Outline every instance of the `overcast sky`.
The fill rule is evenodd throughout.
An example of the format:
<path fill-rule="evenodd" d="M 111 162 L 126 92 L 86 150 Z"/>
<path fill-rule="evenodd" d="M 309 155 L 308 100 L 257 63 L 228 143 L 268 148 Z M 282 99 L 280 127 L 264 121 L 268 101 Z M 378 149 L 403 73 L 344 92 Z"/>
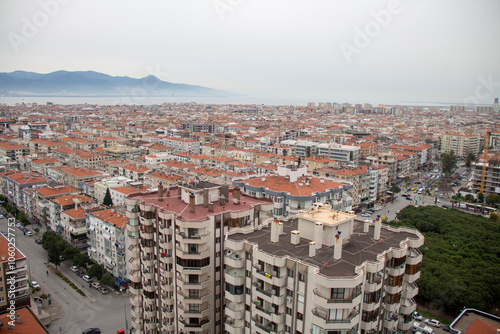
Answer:
<path fill-rule="evenodd" d="M 152 73 L 165 81 L 195 84 L 245 94 L 273 97 L 299 97 L 319 101 L 363 103 L 396 103 L 404 101 L 465 102 L 492 103 L 493 97 L 500 97 L 500 0 L 402 0 L 398 1 L 358 0 L 285 0 L 180 0 L 176 1 L 48 0 L 30 1 L 0 0 L 0 72 L 22 70 L 46 73 L 58 70 L 93 70 L 116 76 L 143 77 Z"/>

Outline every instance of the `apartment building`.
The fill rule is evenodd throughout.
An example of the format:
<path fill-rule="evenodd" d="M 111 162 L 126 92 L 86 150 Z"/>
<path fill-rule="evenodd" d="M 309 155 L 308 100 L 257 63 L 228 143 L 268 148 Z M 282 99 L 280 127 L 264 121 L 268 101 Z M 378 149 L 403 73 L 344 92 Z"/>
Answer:
<path fill-rule="evenodd" d="M 367 166 L 360 166 L 355 168 L 344 168 L 334 169 L 332 168 L 322 169 L 318 171 L 319 175 L 323 177 L 327 177 L 342 181 L 348 182 L 352 184 L 352 188 L 347 191 L 353 200 L 353 205 L 359 205 L 362 203 L 367 204 L 376 200 L 377 191 L 376 173 L 374 177 Z"/>
<path fill-rule="evenodd" d="M 6 156 L 12 159 L 13 160 L 19 161 L 21 157 L 29 155 L 29 147 L 27 147 L 23 145 L 12 144 L 5 142 L 0 142 L 0 156 Z"/>
<path fill-rule="evenodd" d="M 303 210 L 309 210 L 316 202 L 326 203 L 330 204 L 333 209 L 344 211 L 348 211 L 352 209 L 352 198 L 348 195 L 346 190 L 352 188 L 351 184 L 337 182 L 330 180 L 307 175 L 307 167 L 297 168 L 289 166 L 279 166 L 276 175 L 257 177 L 242 177 L 233 181 L 233 184 L 241 188 L 245 194 L 259 198 L 268 198 L 273 200 L 274 204 L 271 214 L 278 216 L 288 216 L 296 214 Z"/>
<path fill-rule="evenodd" d="M 103 173 L 96 170 L 85 167 L 76 168 L 74 167 L 63 167 L 65 168 L 60 168 L 59 173 L 61 179 L 59 181 L 71 187 L 78 189 L 83 189 L 83 182 L 95 181 L 100 180 L 106 177 L 107 175 Z"/>
<path fill-rule="evenodd" d="M 93 210 L 98 210 L 100 207 L 99 203 L 89 202 L 79 205 L 79 201 L 75 201 L 74 208 L 70 208 L 60 212 L 60 224 L 61 228 L 60 232 L 62 237 L 72 246 L 79 249 L 84 249 L 88 247 L 88 228 L 86 222 L 86 213 Z"/>
<path fill-rule="evenodd" d="M 132 179 L 127 178 L 122 176 L 116 176 L 103 179 L 94 183 L 94 196 L 98 202 L 98 203 L 102 203 L 104 199 L 107 189 L 111 189 L 128 185 L 133 182 Z"/>
<path fill-rule="evenodd" d="M 29 274 L 26 257 L 18 248 L 10 244 L 6 237 L 2 234 L 0 234 L 0 255 L 1 259 L 0 264 L 0 312 L 5 312 L 10 305 L 12 300 L 16 309 L 17 309 L 30 304 L 28 280 L 28 274 Z"/>
<path fill-rule="evenodd" d="M 300 140 L 296 140 L 288 139 L 290 140 L 285 140 L 278 142 L 282 145 L 291 147 L 293 155 L 303 157 L 309 157 L 318 154 L 319 156 L 318 149 L 318 143 L 312 141 Z"/>
<path fill-rule="evenodd" d="M 50 220 L 50 207 L 49 200 L 66 195 L 74 194 L 73 195 L 78 194 L 78 190 L 67 186 L 55 184 L 49 184 L 45 187 L 39 188 L 34 190 L 33 195 L 34 193 L 33 199 L 34 203 L 32 207 L 35 209 L 31 211 L 34 217 L 34 218 L 38 223 L 47 224 Z"/>
<path fill-rule="evenodd" d="M 481 189 L 481 183 L 483 172 L 483 167 L 485 163 L 486 165 L 484 183 L 484 196 L 492 193 L 496 193 L 500 195 L 500 153 L 496 152 L 488 152 L 488 156 L 485 162 L 484 157 L 484 153 L 480 155 L 477 162 L 472 162 L 471 165 L 472 173 L 471 171 L 471 176 L 468 182 L 468 187 L 471 188 L 473 193 L 479 193 Z"/>
<path fill-rule="evenodd" d="M 233 229 L 243 229 L 260 225 L 268 217 L 265 213 L 273 208 L 273 202 L 268 199 L 254 199 L 241 194 L 238 188 L 229 193 L 229 187 L 207 182 L 194 182 L 186 185 L 164 190 L 162 185 L 158 186 L 158 192 L 131 195 L 126 200 L 128 222 L 127 227 L 127 266 L 132 307 L 131 313 L 132 319 L 131 325 L 133 333 L 167 333 L 171 334 L 184 333 L 222 333 L 224 324 L 224 253 L 226 234 Z"/>
<path fill-rule="evenodd" d="M 127 165 L 121 166 L 117 169 L 119 169 L 119 174 L 120 176 L 128 178 L 136 182 L 138 181 L 142 181 L 143 180 L 145 175 L 152 171 L 151 169 L 144 167 L 136 166 L 133 164 L 129 164 Z"/>
<path fill-rule="evenodd" d="M 414 283 L 420 276 L 422 253 L 417 249 L 425 243 L 422 234 L 415 229 L 386 227 L 377 219 L 374 223 L 355 220 L 356 216 L 340 212 L 319 205 L 307 212 L 300 213 L 293 219 L 283 222 L 270 218 L 267 222 L 267 227 L 257 226 L 245 231 L 230 231 L 225 243 L 224 271 L 225 281 L 225 333 L 313 333 L 317 334 L 338 333 L 378 333 L 409 332 L 413 324 L 412 314 L 416 309 L 417 305 L 413 298 L 418 294 L 418 286 Z"/>
<path fill-rule="evenodd" d="M 333 143 L 328 144 L 318 144 L 317 149 L 317 155 L 325 157 L 334 160 L 342 164 L 347 165 L 356 166 L 359 164 L 360 156 L 360 147 L 358 146 L 345 145 Z"/>
<path fill-rule="evenodd" d="M 35 159 L 31 161 L 31 169 L 33 172 L 37 172 L 43 175 L 47 175 L 47 168 L 50 168 L 62 166 L 62 162 L 60 160 L 53 158 L 45 158 L 41 159 Z"/>
<path fill-rule="evenodd" d="M 29 215 L 31 215 L 31 204 L 32 194 L 28 191 L 43 187 L 51 180 L 35 172 L 31 172 L 23 171 L 19 172 L 15 172 L 9 172 L 4 174 L 4 192 L 5 196 L 9 201 L 17 206 L 19 210 L 25 211 Z"/>
<path fill-rule="evenodd" d="M 113 209 L 102 210 L 87 212 L 88 236 L 88 245 L 89 243 L 88 253 L 89 257 L 97 263 L 102 264 L 110 274 L 124 282 L 127 278 L 127 273 L 125 251 L 125 242 L 126 216 L 117 212 Z"/>
<path fill-rule="evenodd" d="M 199 141 L 195 141 L 191 139 L 181 138 L 177 138 L 169 137 L 164 139 L 163 140 L 163 144 L 173 149 L 173 153 L 183 152 L 195 154 L 200 154 L 201 152 L 201 145 Z"/>
<path fill-rule="evenodd" d="M 397 156 L 391 153 L 379 153 L 379 154 L 367 157 L 368 162 L 376 167 L 383 167 L 387 169 L 388 182 L 397 178 L 398 164 L 398 160 Z"/>
<path fill-rule="evenodd" d="M 61 213 L 67 210 L 74 208 L 77 203 L 82 205 L 94 203 L 94 200 L 84 195 L 75 195 L 71 194 L 58 197 L 51 199 L 47 202 L 47 207 L 49 215 L 47 224 L 49 228 L 58 233 L 63 234 L 66 226 L 62 222 L 61 217 Z"/>
<path fill-rule="evenodd" d="M 135 147 L 120 145 L 116 145 L 118 146 L 111 146 L 103 148 L 103 152 L 104 151 L 113 159 L 121 160 L 130 159 L 136 159 L 140 157 L 142 153 L 142 149 Z"/>
<path fill-rule="evenodd" d="M 441 142 L 440 153 L 449 153 L 452 149 L 457 157 L 466 157 L 469 153 L 473 153 L 476 157 L 482 149 L 481 144 L 481 136 L 477 135 L 473 135 L 454 133 L 444 133 L 441 138 Z"/>

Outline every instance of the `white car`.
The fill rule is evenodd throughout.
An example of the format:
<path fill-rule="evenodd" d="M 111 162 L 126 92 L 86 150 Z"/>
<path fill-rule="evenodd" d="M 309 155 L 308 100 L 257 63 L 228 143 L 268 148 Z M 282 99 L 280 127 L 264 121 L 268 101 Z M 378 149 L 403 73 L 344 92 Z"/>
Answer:
<path fill-rule="evenodd" d="M 78 267 L 76 266 L 71 266 L 70 269 L 71 271 L 76 272 L 78 271 Z"/>
<path fill-rule="evenodd" d="M 440 327 L 441 327 L 440 321 L 433 319 L 428 319 L 424 321 L 426 322 L 425 323 L 431 326 L 439 328 Z"/>
<path fill-rule="evenodd" d="M 423 319 L 422 315 L 421 315 L 417 312 L 416 311 L 412 313 L 414 314 L 412 315 L 415 320 L 417 320 L 422 321 Z"/>
<path fill-rule="evenodd" d="M 89 277 L 91 276 L 85 275 L 81 278 L 85 281 L 85 282 L 90 283 L 92 282 L 92 278 Z"/>
<path fill-rule="evenodd" d="M 34 281 L 32 281 L 31 280 L 30 285 L 32 288 L 36 288 L 40 286 L 38 282 Z"/>

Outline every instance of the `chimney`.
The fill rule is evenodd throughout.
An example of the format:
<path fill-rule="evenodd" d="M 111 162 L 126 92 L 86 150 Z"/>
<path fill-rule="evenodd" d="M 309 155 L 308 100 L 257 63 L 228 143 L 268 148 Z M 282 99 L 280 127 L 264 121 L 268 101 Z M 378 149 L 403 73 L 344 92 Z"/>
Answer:
<path fill-rule="evenodd" d="M 221 194 L 219 199 L 219 203 L 221 206 L 225 205 L 226 197 L 225 198 L 224 194 Z"/>
<path fill-rule="evenodd" d="M 370 220 L 365 220 L 364 223 L 364 227 L 363 231 L 364 233 L 368 233 L 369 231 L 369 226 Z"/>
<path fill-rule="evenodd" d="M 209 190 L 205 188 L 203 190 L 203 207 L 208 207 L 208 204 Z"/>
<path fill-rule="evenodd" d="M 171 187 L 167 186 L 166 191 L 166 196 L 167 198 L 170 197 L 170 188 Z"/>
<path fill-rule="evenodd" d="M 214 207 L 213 203 L 208 203 L 208 211 L 210 212 L 214 212 Z"/>
<path fill-rule="evenodd" d="M 342 251 L 342 239 L 340 235 L 342 233 L 339 230 L 335 236 L 334 255 L 334 259 L 337 260 L 341 259 Z"/>
<path fill-rule="evenodd" d="M 309 257 L 314 257 L 316 254 L 316 242 L 312 241 L 309 244 Z"/>
<path fill-rule="evenodd" d="M 182 195 L 182 190 L 183 188 L 178 187 L 178 194 L 177 195 L 178 199 L 181 199 Z"/>
<path fill-rule="evenodd" d="M 21 317 L 21 315 L 19 314 L 17 314 L 17 322 L 18 324 L 22 324 Z"/>
<path fill-rule="evenodd" d="M 279 235 L 283 235 L 284 233 L 283 227 L 284 229 L 283 223 L 280 222 L 279 225 Z"/>
<path fill-rule="evenodd" d="M 227 185 L 223 185 L 222 187 L 221 185 L 220 192 L 222 198 L 222 195 L 224 195 L 224 199 L 226 200 L 229 199 L 229 186 Z"/>
<path fill-rule="evenodd" d="M 160 183 L 158 186 L 158 201 L 163 201 L 163 186 L 161 182 Z"/>
<path fill-rule="evenodd" d="M 189 203 L 190 213 L 195 213 L 195 197 L 194 193 L 191 193 L 189 197 Z"/>
<path fill-rule="evenodd" d="M 234 189 L 233 196 L 233 200 L 234 204 L 239 205 L 240 203 L 240 189 L 241 188 L 237 187 Z"/>
<path fill-rule="evenodd" d="M 280 242 L 279 241 L 279 226 L 280 222 L 276 219 L 271 223 L 271 242 L 276 243 Z"/>
<path fill-rule="evenodd" d="M 298 245 L 300 242 L 300 231 L 296 230 L 295 230 L 291 232 L 291 244 L 296 245 Z"/>
<path fill-rule="evenodd" d="M 323 225 L 321 222 L 317 222 L 315 223 L 314 234 L 314 240 L 316 243 L 316 249 L 321 249 L 322 247 L 322 239 L 323 229 Z"/>
<path fill-rule="evenodd" d="M 375 220 L 375 227 L 374 236 L 374 240 L 380 240 L 381 228 L 381 224 L 380 215 L 377 215 L 377 218 Z"/>

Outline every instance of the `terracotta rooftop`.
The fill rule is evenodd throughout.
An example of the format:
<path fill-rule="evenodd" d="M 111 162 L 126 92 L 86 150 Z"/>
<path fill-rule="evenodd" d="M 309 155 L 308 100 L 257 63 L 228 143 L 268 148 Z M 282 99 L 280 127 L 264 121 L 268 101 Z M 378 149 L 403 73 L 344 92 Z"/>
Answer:
<path fill-rule="evenodd" d="M 78 193 L 78 190 L 68 186 L 61 186 L 53 187 L 45 186 L 47 187 L 40 188 L 35 190 L 35 192 L 41 196 L 45 197 L 56 196 L 62 194 L 74 193 Z"/>
<path fill-rule="evenodd" d="M 263 187 L 276 192 L 286 192 L 293 196 L 310 196 L 314 193 L 320 192 L 324 192 L 329 189 L 336 189 L 341 187 L 345 184 L 325 179 L 323 183 L 321 182 L 319 178 L 313 177 L 300 177 L 296 182 L 292 182 L 287 178 L 283 176 L 269 176 L 264 178 L 258 177 L 241 181 L 255 187 Z M 309 178 L 309 186 L 305 185 L 306 178 Z"/>
<path fill-rule="evenodd" d="M 119 229 L 124 229 L 127 221 L 126 216 L 115 211 L 115 209 L 109 209 L 105 210 L 99 211 L 94 211 L 88 214 L 95 217 L 105 222 L 118 228 Z"/>
<path fill-rule="evenodd" d="M 8 248 L 9 250 L 9 242 L 3 234 L 0 234 L 0 255 L 4 256 L 5 258 L 4 259 L 0 258 L 0 263 L 8 263 L 9 253 Z M 18 260 L 24 259 L 26 258 L 23 253 L 20 252 L 16 246 L 15 253 L 15 259 Z"/>
<path fill-rule="evenodd" d="M 40 334 L 49 333 L 48 331 L 41 323 L 36 317 L 32 311 L 27 307 L 23 307 L 23 308 L 16 310 L 16 316 L 19 315 L 22 323 L 18 324 L 16 319 L 15 323 L 15 327 L 11 330 L 8 329 L 10 320 L 10 313 L 7 311 L 0 315 L 0 320 L 3 324 L 4 331 L 9 333 L 16 334 Z"/>

